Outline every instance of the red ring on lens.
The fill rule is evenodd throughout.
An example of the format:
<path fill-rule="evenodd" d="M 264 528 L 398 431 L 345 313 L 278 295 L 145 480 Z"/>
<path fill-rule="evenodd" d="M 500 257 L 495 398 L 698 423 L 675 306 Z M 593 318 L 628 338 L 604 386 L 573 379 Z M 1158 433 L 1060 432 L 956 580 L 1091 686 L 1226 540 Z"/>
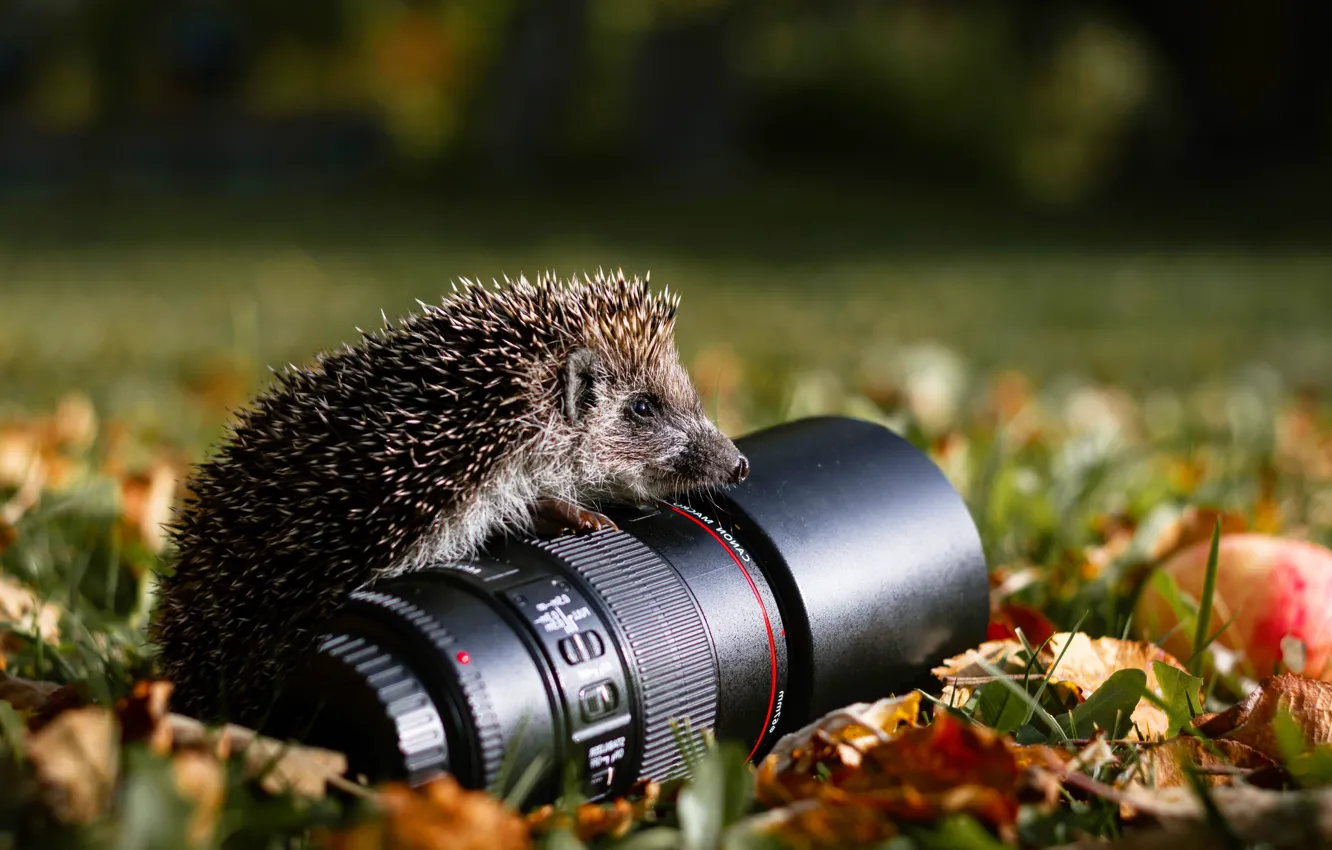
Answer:
<path fill-rule="evenodd" d="M 765 605 L 757 587 L 749 572 L 732 549 L 713 529 L 693 515 L 674 506 L 667 504 L 669 508 L 676 513 L 692 521 L 706 532 L 721 545 L 740 570 L 750 587 L 759 606 L 767 633 L 771 664 L 771 687 L 767 714 L 761 732 L 747 759 L 751 760 L 765 737 L 771 721 L 775 703 L 778 683 L 776 646 L 772 625 Z"/>

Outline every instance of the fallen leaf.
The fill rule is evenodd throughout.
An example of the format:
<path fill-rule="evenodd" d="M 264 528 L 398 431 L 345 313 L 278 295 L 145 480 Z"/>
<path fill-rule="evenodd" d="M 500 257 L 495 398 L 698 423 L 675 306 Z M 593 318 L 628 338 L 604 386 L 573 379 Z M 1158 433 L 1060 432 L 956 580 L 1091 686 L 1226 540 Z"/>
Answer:
<path fill-rule="evenodd" d="M 768 806 L 785 806 L 801 800 L 817 800 L 830 809 L 846 807 L 871 810 L 890 822 L 928 823 L 956 814 L 968 814 L 1005 836 L 1012 836 L 1020 799 L 1025 795 L 1048 799 L 1048 785 L 1038 780 L 1040 774 L 1064 760 L 1062 756 L 1046 747 L 1019 747 L 1012 739 L 945 713 L 928 726 L 898 724 L 894 733 L 855 749 L 836 736 L 822 735 L 817 725 L 814 732 L 788 746 L 789 756 L 770 754 L 760 766 L 756 778 L 756 799 Z M 791 821 L 811 842 L 840 822 L 855 830 L 866 820 L 858 815 L 805 808 Z"/>
<path fill-rule="evenodd" d="M 19 487 L 29 480 L 35 467 L 39 466 L 41 453 L 40 438 L 37 430 L 26 423 L 14 423 L 0 427 L 0 487 Z"/>
<path fill-rule="evenodd" d="M 52 443 L 76 451 L 86 450 L 95 440 L 98 429 L 98 420 L 95 408 L 90 399 L 82 393 L 69 393 L 61 398 L 49 420 L 48 425 Z"/>
<path fill-rule="evenodd" d="M 988 640 L 975 648 L 948 659 L 930 672 L 944 684 L 939 699 L 947 706 L 962 706 L 968 703 L 977 688 L 992 681 L 994 677 L 982 666 L 982 662 L 1007 674 L 1018 674 L 1023 672 L 1026 664 L 1019 655 L 1024 649 L 1015 639 L 996 640 Z"/>
<path fill-rule="evenodd" d="M 119 750 L 118 730 L 114 714 L 101 707 L 85 707 L 63 712 L 44 728 L 29 737 L 28 750 L 44 800 L 57 818 L 68 823 L 87 824 L 105 812 L 110 804 L 118 770 Z"/>
<path fill-rule="evenodd" d="M 1153 667 L 1155 660 L 1182 670 L 1183 666 L 1173 656 L 1150 643 L 1109 638 L 1090 639 L 1085 633 L 1060 632 L 1054 635 L 1038 652 L 1036 660 L 1050 681 L 1049 687 L 1057 693 L 1072 689 L 1078 701 L 1084 701 L 1102 687 L 1117 671 L 1131 669 L 1142 670 L 1146 677 L 1146 688 L 1159 696 L 1161 687 Z M 986 641 L 975 649 L 949 659 L 931 671 L 945 684 L 940 699 L 951 705 L 963 705 L 968 701 L 975 688 L 994 679 L 979 663 L 979 659 L 1009 675 L 1023 673 L 1025 648 L 1017 640 Z M 1135 728 L 1132 734 L 1144 740 L 1154 740 L 1165 736 L 1169 728 L 1169 720 L 1165 713 L 1146 700 L 1141 700 L 1131 715 Z M 1032 670 L 1033 678 L 1039 678 L 1041 672 Z"/>
<path fill-rule="evenodd" d="M 1301 792 L 1273 791 L 1242 785 L 1212 788 L 1209 792 L 1210 801 L 1240 845 L 1300 849 L 1327 846 L 1332 836 L 1332 789 Z M 1063 846 L 1061 850 L 1110 847 L 1130 850 L 1186 850 L 1227 846 L 1215 830 L 1213 815 L 1192 787 L 1173 787 L 1161 789 L 1137 788 L 1128 790 L 1125 796 L 1127 808 L 1150 819 L 1156 827 L 1127 833 L 1122 840 L 1108 846 L 1100 838 Z"/>
<path fill-rule="evenodd" d="M 782 846 L 798 850 L 830 850 L 854 846 L 872 846 L 892 838 L 900 832 L 896 824 L 871 808 L 844 806 L 830 806 L 819 800 L 800 800 L 789 805 L 767 811 L 743 821 L 743 828 L 753 833 L 778 837 Z"/>
<path fill-rule="evenodd" d="M 55 683 L 26 679 L 0 672 L 0 699 L 11 704 L 15 710 L 21 713 L 36 711 L 44 706 L 51 695 L 61 687 Z"/>
<path fill-rule="evenodd" d="M 0 622 L 7 622 L 12 626 L 37 635 L 46 643 L 55 643 L 59 638 L 60 609 L 53 605 L 41 601 L 33 592 L 17 582 L 5 576 L 0 576 Z"/>
<path fill-rule="evenodd" d="M 530 831 L 535 834 L 542 834 L 558 828 L 571 829 L 580 841 L 589 842 L 605 836 L 620 838 L 627 834 L 635 825 L 652 817 L 660 800 L 661 786 L 656 782 L 640 782 L 623 796 L 608 802 L 592 802 L 579 804 L 571 823 L 566 813 L 549 804 L 542 806 L 527 815 L 525 820 Z"/>
<path fill-rule="evenodd" d="M 387 784 L 374 796 L 382 817 L 344 830 L 315 830 L 314 837 L 316 843 L 331 850 L 366 850 L 384 848 L 396 850 L 524 850 L 532 846 L 529 831 L 522 818 L 505 808 L 499 800 L 484 792 L 464 790 L 451 775 L 444 775 L 416 789 L 397 783 Z"/>
<path fill-rule="evenodd" d="M 1054 637 L 1040 654 L 1042 662 L 1047 664 L 1047 673 L 1054 680 L 1072 683 L 1081 690 L 1084 699 L 1097 691 L 1116 672 L 1129 669 L 1142 670 L 1146 677 L 1146 688 L 1156 695 L 1161 696 L 1161 687 L 1152 663 L 1158 661 L 1182 670 L 1183 665 L 1163 650 L 1150 643 L 1109 638 L 1092 639 L 1082 633 L 1060 633 Z M 1161 709 L 1144 699 L 1140 700 L 1132 715 L 1133 735 L 1141 740 L 1152 740 L 1165 737 L 1170 727 L 1169 718 Z M 1056 669 L 1048 669 L 1057 659 Z"/>
<path fill-rule="evenodd" d="M 129 742 L 147 739 L 150 749 L 158 755 L 167 755 L 173 748 L 172 724 L 168 721 L 168 704 L 173 687 L 170 682 L 161 680 L 153 681 L 142 680 L 135 683 L 131 695 L 118 701 L 116 705 L 116 711 L 120 722 L 123 741 Z"/>
<path fill-rule="evenodd" d="M 193 748 L 209 749 L 224 761 L 234 754 L 242 758 L 247 778 L 258 779 L 262 788 L 270 794 L 293 793 L 301 796 L 318 799 L 326 795 L 328 783 L 341 778 L 347 767 L 346 757 L 341 753 L 325 749 L 281 742 L 234 724 L 227 724 L 219 730 L 210 730 L 197 720 L 176 714 L 168 714 L 172 749 Z"/>
<path fill-rule="evenodd" d="M 36 708 L 28 718 L 27 724 L 29 730 L 34 732 L 44 727 L 57 717 L 69 710 L 90 705 L 92 701 L 90 691 L 85 682 L 73 682 L 59 687 L 50 693 L 42 704 Z"/>
<path fill-rule="evenodd" d="M 194 808 L 189 827 L 190 842 L 200 846 L 207 845 L 215 832 L 225 797 L 226 785 L 224 768 L 221 762 L 211 754 L 201 751 L 187 751 L 176 754 L 172 759 L 172 768 L 177 789 L 183 798 L 191 802 Z"/>
<path fill-rule="evenodd" d="M 1280 708 L 1288 711 L 1310 746 L 1332 744 L 1332 683 L 1300 676 L 1285 674 L 1265 679 L 1246 699 L 1225 711 L 1211 716 L 1196 726 L 1198 732 L 1210 738 L 1238 742 L 1275 761 L 1282 759 L 1274 727 L 1274 721 Z"/>
<path fill-rule="evenodd" d="M 1144 784 L 1161 788 L 1183 786 L 1192 786 L 1185 771 L 1199 771 L 1201 780 L 1213 787 L 1232 784 L 1236 776 L 1263 771 L 1274 777 L 1278 774 L 1278 762 L 1247 745 L 1231 740 L 1204 741 L 1196 737 L 1185 735 L 1143 750 L 1136 775 Z"/>
<path fill-rule="evenodd" d="M 166 543 L 167 537 L 165 526 L 171 519 L 171 510 L 175 499 L 177 474 L 175 467 L 160 458 L 146 471 L 122 476 L 118 480 L 122 520 L 128 532 L 152 552 L 160 552 Z"/>

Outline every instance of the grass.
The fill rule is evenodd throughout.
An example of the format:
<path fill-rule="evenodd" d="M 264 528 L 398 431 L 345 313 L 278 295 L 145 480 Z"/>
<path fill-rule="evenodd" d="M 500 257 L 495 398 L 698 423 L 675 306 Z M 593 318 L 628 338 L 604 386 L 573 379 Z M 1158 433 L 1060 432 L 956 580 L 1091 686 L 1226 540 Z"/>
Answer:
<path fill-rule="evenodd" d="M 1059 626 L 1118 636 L 1126 633 L 1151 531 L 1191 505 L 1209 505 L 1294 536 L 1332 542 L 1332 485 L 1309 459 L 1317 447 L 1288 439 L 1286 426 L 1308 413 L 1326 435 L 1329 410 L 1299 392 L 1332 390 L 1332 253 L 1293 241 L 1161 237 L 1150 222 L 1048 226 L 1057 238 L 1032 239 L 1029 227 L 1000 211 L 913 209 L 907 204 L 795 190 L 742 199 L 630 201 L 565 208 L 552 202 L 396 206 L 380 199 L 352 205 L 223 201 L 197 209 L 162 200 L 124 207 L 40 207 L 0 212 L 0 421 L 13 432 L 34 428 L 69 393 L 87 395 L 99 421 L 89 439 L 53 447 L 63 471 L 15 524 L 17 538 L 0 556 L 0 568 L 66 612 L 57 647 L 35 639 L 7 657 L 10 673 L 86 685 L 99 702 L 112 702 L 151 669 L 142 641 L 148 577 L 161 558 L 127 514 L 127 481 L 144 481 L 156 462 L 180 469 L 217 437 L 227 410 L 263 384 L 264 369 L 355 337 L 353 330 L 440 296 L 449 278 L 618 265 L 684 291 L 680 347 L 725 428 L 736 433 L 805 414 L 839 412 L 883 420 L 929 450 L 969 501 L 997 578 L 1029 576 L 1012 598 L 1039 609 Z M 327 809 L 236 794 L 227 799 L 225 821 L 249 844 L 280 846 L 334 816 Z M 145 830 L 171 795 L 169 774 L 143 765 L 132 769 L 120 822 Z M 704 820 L 670 826 L 717 837 L 717 813 L 734 805 L 732 767 L 710 769 L 721 809 L 708 809 L 697 789 L 683 798 Z M 975 827 L 951 822 L 911 840 L 933 847 Z M 1053 735 L 1065 732 L 1041 704 L 1045 684 L 1022 713 L 1041 714 Z M 1031 701 L 1026 685 L 1002 678 L 1014 697 Z M 1086 816 L 1114 830 L 1114 815 L 1098 809 Z M 0 477 L 0 505 L 20 487 Z"/>

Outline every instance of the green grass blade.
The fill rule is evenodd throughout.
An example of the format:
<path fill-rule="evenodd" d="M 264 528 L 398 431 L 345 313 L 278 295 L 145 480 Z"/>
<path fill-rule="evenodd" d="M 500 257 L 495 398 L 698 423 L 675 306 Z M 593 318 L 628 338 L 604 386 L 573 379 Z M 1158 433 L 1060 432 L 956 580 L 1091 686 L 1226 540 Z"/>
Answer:
<path fill-rule="evenodd" d="M 1218 517 L 1215 524 L 1207 564 L 1202 594 L 1199 604 L 1194 643 L 1195 650 L 1186 665 L 1191 675 L 1200 676 L 1204 657 L 1203 648 L 1207 642 L 1212 610 L 1219 556 L 1219 544 L 1221 533 L 1221 522 Z"/>

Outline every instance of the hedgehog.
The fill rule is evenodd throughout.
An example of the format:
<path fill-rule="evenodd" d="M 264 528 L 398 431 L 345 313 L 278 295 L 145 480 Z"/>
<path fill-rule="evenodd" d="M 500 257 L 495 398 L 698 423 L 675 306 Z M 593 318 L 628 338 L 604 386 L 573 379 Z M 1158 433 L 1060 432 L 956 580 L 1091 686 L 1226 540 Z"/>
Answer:
<path fill-rule="evenodd" d="M 649 279 L 602 272 L 565 281 L 550 274 L 487 286 L 463 279 L 441 303 L 427 306 L 341 347 L 318 355 L 308 367 L 289 366 L 230 423 L 219 448 L 190 472 L 184 499 L 167 529 L 176 554 L 158 582 L 158 605 L 149 631 L 163 675 L 173 683 L 173 707 L 209 721 L 253 722 L 273 703 L 283 680 L 314 646 L 352 592 L 385 577 L 473 557 L 499 534 L 553 535 L 615 527 L 598 509 L 609 503 L 646 503 L 688 491 L 724 488 L 745 479 L 749 462 L 706 414 L 674 345 L 678 295 L 650 290 Z"/>

